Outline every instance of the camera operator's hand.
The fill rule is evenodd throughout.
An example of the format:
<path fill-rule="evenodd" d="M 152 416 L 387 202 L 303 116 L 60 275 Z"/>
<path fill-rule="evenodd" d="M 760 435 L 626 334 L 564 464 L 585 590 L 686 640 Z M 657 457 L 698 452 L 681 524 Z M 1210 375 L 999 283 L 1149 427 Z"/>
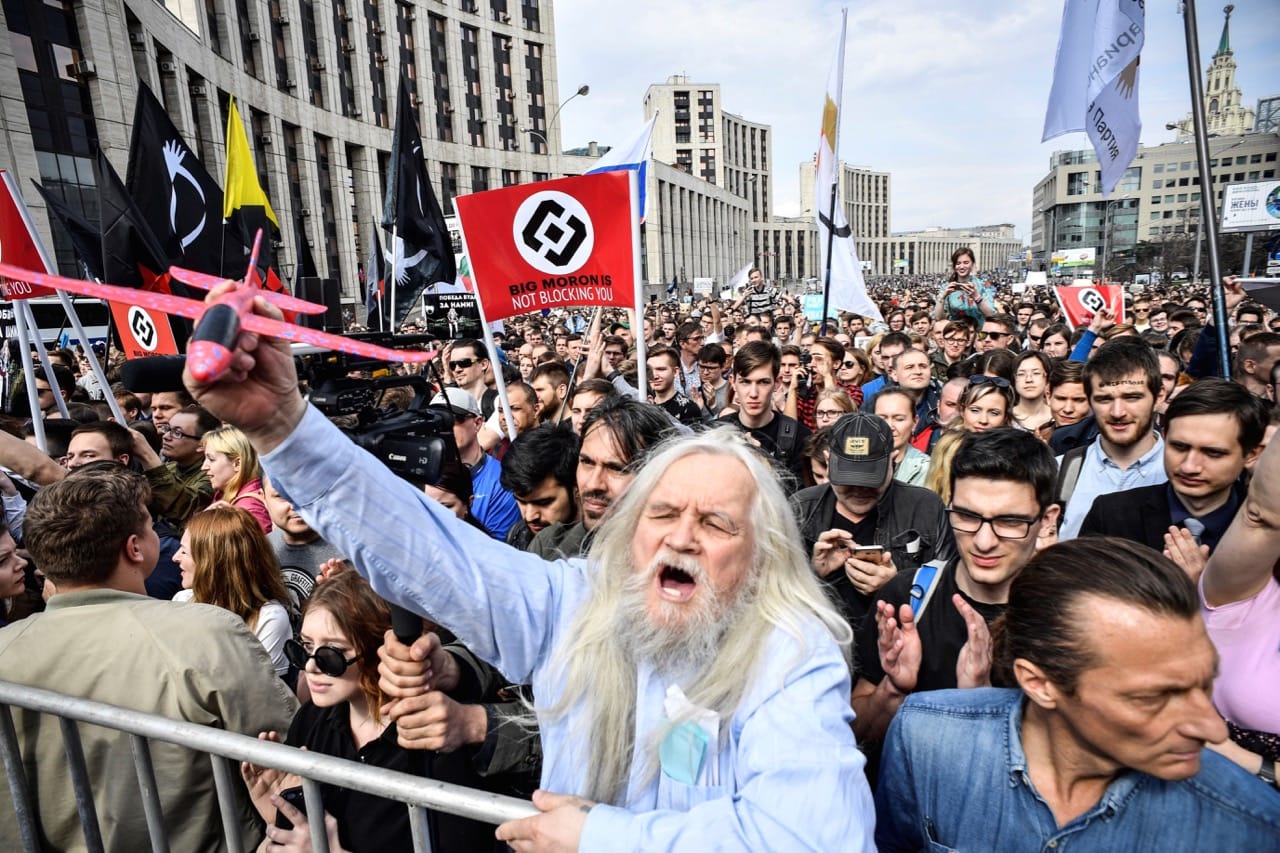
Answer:
<path fill-rule="evenodd" d="M 305 414 L 306 404 L 298 389 L 298 379 L 289 343 L 281 339 L 270 338 L 243 330 L 239 335 L 230 368 L 224 376 L 211 383 L 197 382 L 188 369 L 184 370 L 184 383 L 197 402 L 219 418 L 235 425 L 246 433 L 259 453 L 266 453 L 278 446 L 294 429 Z M 277 320 L 283 320 L 282 312 L 259 296 L 254 298 L 252 309 L 255 314 Z M 210 291 L 206 299 L 207 304 L 236 288 L 236 282 L 226 282 Z"/>

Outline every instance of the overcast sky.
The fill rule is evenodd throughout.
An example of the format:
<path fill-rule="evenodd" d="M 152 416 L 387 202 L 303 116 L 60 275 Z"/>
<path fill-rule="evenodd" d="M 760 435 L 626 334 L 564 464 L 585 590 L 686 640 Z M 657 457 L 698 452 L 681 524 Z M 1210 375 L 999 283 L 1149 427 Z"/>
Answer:
<path fill-rule="evenodd" d="M 1054 151 L 1089 147 L 1083 132 L 1040 142 L 1061 18 L 1062 3 L 1043 0 L 864 0 L 849 5 L 840 159 L 891 174 L 893 231 L 1012 222 L 1019 236 L 1029 239 L 1032 191 Z M 556 0 L 554 8 L 561 98 L 587 83 L 591 93 L 568 104 L 559 117 L 565 147 L 623 143 L 640 127 L 646 86 L 683 72 L 695 83 L 720 83 L 724 110 L 773 126 L 774 214 L 798 214 L 798 167 L 815 153 L 824 87 L 838 39 L 841 3 L 812 0 Z M 1148 0 L 1140 85 L 1144 145 L 1173 141 L 1164 124 L 1184 118 L 1190 103 L 1183 25 L 1176 0 Z M 1238 0 L 1231 21 L 1231 42 L 1244 104 L 1253 108 L 1259 97 L 1280 94 L 1280 1 Z M 1221 33 L 1225 3 L 1198 2 L 1202 64 L 1207 69 Z"/>

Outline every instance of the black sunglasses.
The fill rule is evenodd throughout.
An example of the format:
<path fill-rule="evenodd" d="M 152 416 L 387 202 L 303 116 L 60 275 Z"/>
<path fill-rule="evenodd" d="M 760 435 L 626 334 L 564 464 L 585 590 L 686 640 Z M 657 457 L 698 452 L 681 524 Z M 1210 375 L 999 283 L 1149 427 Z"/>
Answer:
<path fill-rule="evenodd" d="M 346 671 L 348 667 L 359 660 L 358 656 L 347 660 L 342 651 L 332 646 L 319 646 L 311 654 L 296 640 L 290 639 L 284 643 L 284 654 L 289 663 L 300 671 L 305 670 L 308 661 L 314 658 L 318 670 L 323 674 L 332 677 L 341 677 Z"/>
<path fill-rule="evenodd" d="M 983 374 L 979 374 L 969 377 L 969 384 L 973 386 L 987 384 L 991 384 L 998 388 L 1007 389 L 1011 387 L 1010 383 L 1003 378 L 990 376 Z"/>
<path fill-rule="evenodd" d="M 468 358 L 469 359 L 461 359 L 449 362 L 449 367 L 451 370 L 466 369 L 476 364 L 477 360 Z"/>

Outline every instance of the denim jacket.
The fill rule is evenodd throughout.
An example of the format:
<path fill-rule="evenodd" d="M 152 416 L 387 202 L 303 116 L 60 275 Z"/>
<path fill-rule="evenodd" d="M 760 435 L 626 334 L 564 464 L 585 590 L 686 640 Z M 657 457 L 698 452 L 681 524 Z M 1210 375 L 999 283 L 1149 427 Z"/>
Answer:
<path fill-rule="evenodd" d="M 1221 756 L 1206 749 L 1198 775 L 1180 782 L 1167 782 L 1137 771 L 1124 772 L 1109 785 L 1097 804 L 1061 828 L 1032 784 L 1021 742 L 1023 695 L 1020 690 L 987 688 L 928 692 L 908 696 L 887 732 L 877 793 L 877 844 L 882 852 L 903 850 L 956 851 L 1142 851 L 1146 850 L 1235 851 L 1275 850 L 1280 843 L 1280 795 Z"/>

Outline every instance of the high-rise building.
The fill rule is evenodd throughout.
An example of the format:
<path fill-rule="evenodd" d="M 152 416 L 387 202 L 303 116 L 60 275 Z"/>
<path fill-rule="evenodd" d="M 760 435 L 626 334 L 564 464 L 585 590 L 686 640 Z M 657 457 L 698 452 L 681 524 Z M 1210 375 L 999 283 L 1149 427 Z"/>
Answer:
<path fill-rule="evenodd" d="M 653 155 L 655 159 L 672 165 L 691 175 L 726 189 L 749 202 L 753 222 L 767 222 L 771 209 L 771 126 L 753 122 L 723 110 L 719 84 L 694 83 L 685 75 L 674 75 L 662 84 L 651 84 L 644 95 L 644 112 L 646 121 L 657 115 L 653 136 Z"/>
<path fill-rule="evenodd" d="M 847 164 L 841 162 L 837 196 L 850 227 L 859 259 L 870 273 L 885 275 L 892 272 L 889 266 L 890 255 L 885 240 L 891 235 L 890 204 L 890 174 Z M 801 217 L 813 221 L 815 204 L 825 211 L 831 199 L 815 200 L 816 161 L 811 160 L 800 165 L 800 197 Z"/>
<path fill-rule="evenodd" d="M 321 274 L 340 279 L 345 301 L 359 301 L 357 268 L 368 250 L 368 223 L 380 218 L 394 121 L 398 74 L 403 70 L 418 117 L 428 165 L 446 214 L 459 194 L 542 179 L 561 172 L 560 129 L 555 121 L 558 88 L 552 0 L 462 0 L 458 3 L 411 4 L 389 0 L 131 0 L 0 0 L 0 13 L 9 36 L 0 45 L 0 166 L 16 173 L 46 244 L 56 247 L 60 268 L 73 273 L 69 243 L 49 223 L 41 199 L 27 188 L 37 179 L 96 222 L 97 204 L 91 161 L 99 146 L 119 171 L 124 169 L 138 81 L 146 81 L 208 170 L 220 180 L 225 167 L 224 132 L 230 95 L 235 96 L 253 149 L 260 179 L 280 220 L 284 244 L 277 258 L 287 278 L 292 275 L 300 240 L 309 242 Z"/>

